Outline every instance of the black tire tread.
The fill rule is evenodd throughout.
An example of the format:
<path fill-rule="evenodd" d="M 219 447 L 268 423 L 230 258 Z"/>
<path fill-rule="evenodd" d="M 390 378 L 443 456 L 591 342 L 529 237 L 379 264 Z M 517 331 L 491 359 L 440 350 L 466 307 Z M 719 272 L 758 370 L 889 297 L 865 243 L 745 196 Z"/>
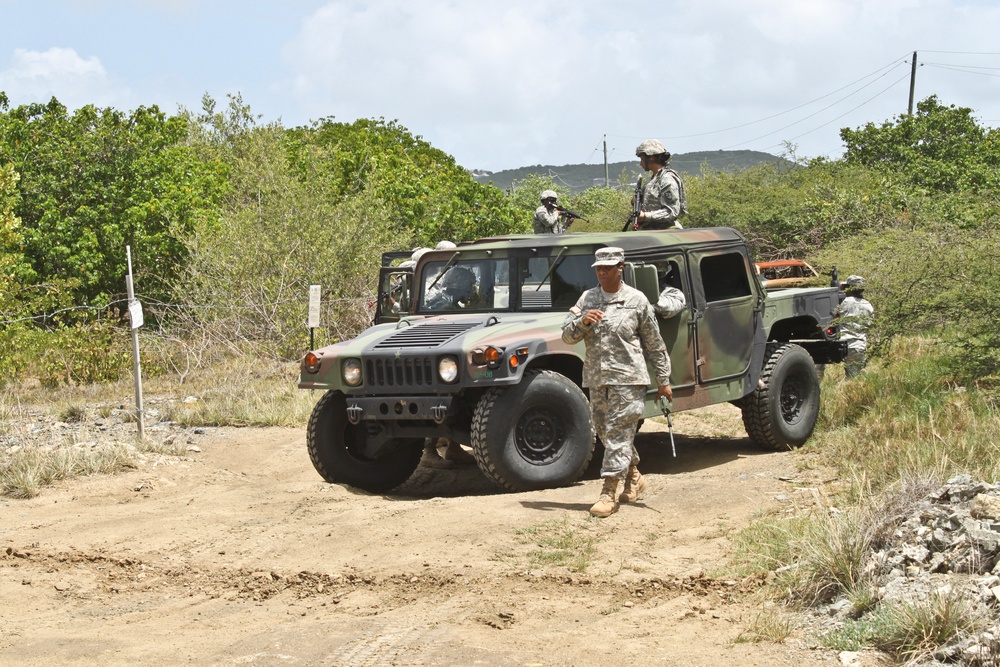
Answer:
<path fill-rule="evenodd" d="M 334 391 L 328 391 L 319 400 L 311 413 L 307 428 L 307 449 L 312 463 L 317 472 L 329 483 L 346 484 L 373 493 L 386 493 L 404 483 L 417 467 L 422 448 L 417 447 L 401 448 L 388 455 L 393 457 L 391 461 L 386 459 L 382 466 L 373 465 L 366 471 L 363 465 L 349 459 L 349 455 L 345 455 L 344 463 L 348 468 L 356 464 L 354 469 L 341 470 L 329 464 L 324 459 L 330 456 L 332 452 L 324 458 L 324 449 L 336 446 L 323 441 L 324 420 L 335 419 L 328 412 L 334 409 L 330 404 L 342 399 L 342 395 Z"/>
<path fill-rule="evenodd" d="M 481 398 L 473 419 L 471 433 L 472 447 L 478 466 L 485 476 L 501 488 L 510 491 L 517 491 L 518 489 L 508 482 L 499 471 L 495 464 L 487 454 L 485 448 L 482 444 L 485 440 L 487 426 L 490 420 L 490 415 L 498 397 L 503 390 L 499 388 L 492 388 Z"/>
<path fill-rule="evenodd" d="M 473 453 L 480 469 L 484 475 L 502 489 L 517 492 L 525 490 L 520 486 L 509 481 L 488 454 L 485 443 L 492 412 L 499 398 L 506 388 L 492 388 L 487 391 L 479 401 L 472 421 L 471 436 Z M 554 371 L 543 369 L 527 370 L 521 382 L 529 382 L 531 377 L 542 375 L 567 380 L 563 375 Z M 585 463 L 581 468 L 581 473 L 588 467 L 593 456 L 594 447 L 590 447 L 587 454 Z"/>
<path fill-rule="evenodd" d="M 767 344 L 766 359 L 757 387 L 749 394 L 739 401 L 745 430 L 752 441 L 760 448 L 771 451 L 788 451 L 794 448 L 783 441 L 771 419 L 771 392 L 776 390 L 780 392 L 780 388 L 775 388 L 771 380 L 778 363 L 791 349 L 803 349 L 796 345 L 787 343 Z"/>

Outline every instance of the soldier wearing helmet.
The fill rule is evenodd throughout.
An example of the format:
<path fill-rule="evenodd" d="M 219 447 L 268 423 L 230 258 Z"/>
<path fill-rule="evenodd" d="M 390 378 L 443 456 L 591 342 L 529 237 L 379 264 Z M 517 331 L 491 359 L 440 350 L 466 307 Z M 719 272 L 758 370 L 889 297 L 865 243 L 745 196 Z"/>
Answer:
<path fill-rule="evenodd" d="M 847 342 L 848 350 L 845 366 L 845 377 L 850 380 L 860 374 L 866 364 L 867 330 L 873 320 L 874 312 L 872 304 L 863 297 L 865 282 L 864 277 L 857 275 L 850 275 L 845 284 L 846 297 L 838 308 L 836 322 L 840 331 L 840 339 Z"/>
<path fill-rule="evenodd" d="M 643 196 L 641 204 L 641 211 L 636 220 L 639 229 L 650 230 L 681 228 L 678 218 L 686 213 L 686 206 L 683 182 L 676 171 L 666 166 L 671 156 L 660 141 L 652 138 L 641 143 L 636 149 L 636 154 L 644 171 L 651 172 L 648 180 L 643 187 Z"/>
<path fill-rule="evenodd" d="M 425 304 L 426 310 L 451 310 L 467 307 L 476 293 L 476 275 L 469 268 L 458 266 L 448 268 L 435 286 L 427 294 Z"/>
<path fill-rule="evenodd" d="M 565 232 L 567 226 L 564 213 L 555 207 L 558 197 L 557 193 L 552 190 L 545 190 L 540 193 L 541 205 L 535 210 L 533 222 L 534 234 L 560 234 Z"/>

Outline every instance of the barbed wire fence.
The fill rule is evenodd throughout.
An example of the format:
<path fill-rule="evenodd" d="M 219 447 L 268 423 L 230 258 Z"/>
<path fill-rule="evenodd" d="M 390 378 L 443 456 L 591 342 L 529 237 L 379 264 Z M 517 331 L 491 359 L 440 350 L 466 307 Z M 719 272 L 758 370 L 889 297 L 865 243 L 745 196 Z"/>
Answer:
<path fill-rule="evenodd" d="M 179 384 L 183 384 L 193 372 L 225 357 L 250 357 L 274 362 L 274 368 L 286 367 L 304 355 L 310 344 L 310 333 L 307 323 L 309 293 L 303 289 L 301 295 L 282 299 L 261 299 L 255 302 L 231 303 L 175 303 L 137 294 L 145 313 L 140 339 L 144 348 L 154 356 L 158 364 L 177 376 Z M 351 338 L 369 325 L 373 319 L 376 295 L 369 296 L 320 298 L 320 325 L 316 330 L 317 346 Z M 25 326 L 41 329 L 54 329 L 62 322 L 84 313 L 90 320 L 110 320 L 125 333 L 129 330 L 128 298 L 117 295 L 105 304 L 68 306 L 33 314 L 13 316 L 0 312 L 0 331 Z M 131 373 L 131 367 L 123 364 L 120 375 L 123 379 Z"/>

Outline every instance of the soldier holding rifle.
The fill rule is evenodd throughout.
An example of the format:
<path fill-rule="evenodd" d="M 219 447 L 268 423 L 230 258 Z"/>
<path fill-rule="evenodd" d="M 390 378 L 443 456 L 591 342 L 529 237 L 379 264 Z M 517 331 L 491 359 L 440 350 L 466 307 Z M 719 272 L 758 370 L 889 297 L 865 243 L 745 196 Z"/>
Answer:
<path fill-rule="evenodd" d="M 629 224 L 622 230 L 656 230 L 674 228 L 683 228 L 677 219 L 686 213 L 686 200 L 683 182 L 676 171 L 666 166 L 671 156 L 660 141 L 652 138 L 640 144 L 636 150 L 642 169 L 651 173 L 644 187 L 640 177 L 634 204 L 634 212 Z"/>

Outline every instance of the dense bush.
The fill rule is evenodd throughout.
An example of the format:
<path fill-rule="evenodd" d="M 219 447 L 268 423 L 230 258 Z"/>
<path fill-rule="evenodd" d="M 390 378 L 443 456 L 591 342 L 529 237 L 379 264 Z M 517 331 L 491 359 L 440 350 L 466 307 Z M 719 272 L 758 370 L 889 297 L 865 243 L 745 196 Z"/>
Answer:
<path fill-rule="evenodd" d="M 85 106 L 71 114 L 56 100 L 9 109 L 6 97 L 0 97 L 0 164 L 10 165 L 19 176 L 15 212 L 20 221 L 19 243 L 23 258 L 16 277 L 22 288 L 55 281 L 72 286 L 74 304 L 106 304 L 111 295 L 123 292 L 126 269 L 126 246 L 131 246 L 137 276 L 147 293 L 165 298 L 167 285 L 183 264 L 185 248 L 180 238 L 213 214 L 222 182 L 216 164 L 199 160 L 181 143 L 188 130 L 182 117 L 167 117 L 155 107 L 140 107 L 131 113 Z"/>

